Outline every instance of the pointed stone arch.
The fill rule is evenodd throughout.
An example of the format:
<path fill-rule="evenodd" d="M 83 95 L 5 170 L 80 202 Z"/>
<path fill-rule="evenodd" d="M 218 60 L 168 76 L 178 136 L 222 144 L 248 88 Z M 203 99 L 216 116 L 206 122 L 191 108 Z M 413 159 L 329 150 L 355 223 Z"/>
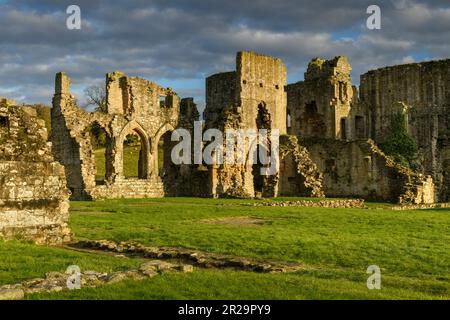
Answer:
<path fill-rule="evenodd" d="M 127 136 L 132 133 L 136 133 L 140 137 L 141 146 L 138 165 L 138 179 L 148 179 L 150 175 L 151 170 L 151 166 L 150 141 L 148 136 L 143 128 L 136 120 L 132 120 L 123 128 L 117 140 L 116 145 L 116 162 L 118 165 L 118 175 L 124 178 L 123 157 L 123 144 Z"/>
<path fill-rule="evenodd" d="M 165 123 L 162 127 L 161 126 L 151 141 L 151 148 L 152 166 L 151 164 L 152 170 L 152 174 L 156 176 L 160 175 L 159 174 L 159 168 L 158 149 L 158 145 L 160 140 L 162 136 L 168 132 L 174 131 L 175 129 L 173 125 L 169 123 Z"/>

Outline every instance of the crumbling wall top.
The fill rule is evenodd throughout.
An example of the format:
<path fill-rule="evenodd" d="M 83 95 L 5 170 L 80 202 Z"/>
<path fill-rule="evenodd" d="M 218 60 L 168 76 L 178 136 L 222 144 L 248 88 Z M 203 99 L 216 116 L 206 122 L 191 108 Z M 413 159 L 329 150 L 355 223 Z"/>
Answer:
<path fill-rule="evenodd" d="M 34 161 L 39 158 L 49 162 L 53 161 L 52 159 L 51 146 L 47 141 L 47 131 L 44 120 L 39 119 L 30 111 L 31 107 L 10 105 L 3 100 L 0 107 L 0 160 L 13 161 Z"/>
<path fill-rule="evenodd" d="M 308 65 L 307 71 L 305 74 L 305 80 L 313 80 L 321 78 L 342 77 L 349 78 L 351 73 L 352 69 L 350 65 L 346 56 L 338 56 L 333 59 L 327 60 L 320 58 L 314 58 Z"/>
<path fill-rule="evenodd" d="M 56 74 L 55 81 L 55 94 L 70 94 L 70 86 L 71 82 L 69 77 L 63 72 L 60 72 Z"/>
<path fill-rule="evenodd" d="M 174 91 L 170 88 L 164 88 L 155 83 L 139 77 L 130 77 L 119 71 L 106 74 L 106 83 L 107 109 L 109 114 L 138 115 L 157 115 L 162 108 L 172 108 L 179 106 L 179 99 Z"/>

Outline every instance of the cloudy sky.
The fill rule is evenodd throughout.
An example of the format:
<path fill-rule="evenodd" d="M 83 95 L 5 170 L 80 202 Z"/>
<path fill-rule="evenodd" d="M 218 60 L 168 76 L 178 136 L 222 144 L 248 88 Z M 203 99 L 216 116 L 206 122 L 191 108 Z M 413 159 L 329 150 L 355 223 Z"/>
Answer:
<path fill-rule="evenodd" d="M 64 71 L 72 78 L 73 90 L 79 101 L 83 101 L 83 90 L 86 86 L 104 84 L 104 73 L 120 70 L 130 75 L 143 77 L 174 89 L 182 97 L 193 96 L 201 105 L 204 100 L 204 78 L 210 74 L 234 69 L 235 52 L 242 50 L 250 50 L 281 57 L 287 65 L 290 83 L 302 80 L 308 61 L 317 56 L 331 58 L 337 55 L 347 55 L 353 67 L 353 81 L 358 84 L 360 74 L 377 67 L 440 58 L 450 58 L 450 0 L 418 0 L 247 0 L 129 0 L 125 1 L 77 0 L 64 1 L 0 0 L 0 95 L 14 98 L 21 103 L 51 103 L 55 72 Z M 74 3 L 81 8 L 82 30 L 67 30 L 66 25 L 66 8 Z M 367 30 L 367 7 L 372 4 L 380 5 L 382 15 L 382 30 Z"/>

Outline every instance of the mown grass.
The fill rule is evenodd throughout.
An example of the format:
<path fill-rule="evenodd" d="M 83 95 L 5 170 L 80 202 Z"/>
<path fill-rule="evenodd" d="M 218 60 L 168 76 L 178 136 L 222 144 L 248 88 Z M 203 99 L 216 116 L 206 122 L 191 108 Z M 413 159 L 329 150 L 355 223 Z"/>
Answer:
<path fill-rule="evenodd" d="M 36 294 L 26 297 L 30 299 L 161 299 L 228 299 L 232 300 L 241 299 L 259 299 L 285 300 L 306 299 L 437 299 L 446 298 L 446 290 L 444 285 L 437 286 L 431 283 L 424 283 L 423 287 L 429 291 L 411 290 L 412 280 L 407 278 L 402 278 L 386 276 L 382 279 L 382 290 L 368 290 L 366 286 L 366 273 L 350 273 L 337 270 L 302 271 L 291 274 L 262 274 L 224 270 L 198 270 L 190 274 L 166 274 L 142 281 L 125 281 L 120 283 L 94 288 L 46 294 Z"/>
<path fill-rule="evenodd" d="M 124 146 L 124 154 L 123 161 L 124 175 L 130 178 L 134 178 L 138 177 L 138 163 L 140 148 L 140 146 Z M 96 172 L 96 180 L 103 180 L 105 177 L 105 166 L 106 162 L 105 157 L 105 150 L 106 149 L 103 148 L 95 150 Z"/>
<path fill-rule="evenodd" d="M 73 251 L 61 248 L 53 248 L 15 241 L 10 241 L 6 242 L 0 241 L 0 285 L 17 283 L 34 278 L 41 278 L 45 276 L 45 273 L 52 271 L 65 272 L 70 265 L 77 265 L 83 270 L 94 270 L 102 272 L 110 272 L 114 271 L 127 270 L 138 266 L 144 260 L 138 259 L 134 259 L 120 258 L 112 256 L 92 254 Z"/>
<path fill-rule="evenodd" d="M 125 177 L 132 178 L 138 178 L 138 162 L 139 158 L 140 146 L 124 146 L 123 156 L 123 163 L 124 173 Z M 105 148 L 102 148 L 95 150 L 96 174 L 96 180 L 103 180 L 105 177 L 105 167 L 106 163 L 105 154 Z M 163 149 L 158 147 L 159 168 L 162 168 L 163 160 Z"/>
<path fill-rule="evenodd" d="M 92 203 L 88 202 L 74 203 L 72 209 L 72 227 L 78 239 L 109 239 L 117 241 L 137 241 L 145 244 L 179 246 L 213 252 L 249 257 L 301 262 L 310 265 L 323 265 L 361 270 L 372 264 L 377 264 L 386 272 L 393 274 L 429 277 L 448 277 L 450 272 L 450 215 L 448 210 L 395 211 L 391 210 L 302 208 L 294 207 L 262 207 L 223 205 L 219 204 L 238 204 L 241 200 L 226 200 L 179 198 L 131 200 L 116 200 Z M 261 218 L 262 224 L 248 226 L 206 223 L 208 220 L 227 217 L 244 217 Z"/>
<path fill-rule="evenodd" d="M 151 245 L 177 246 L 244 257 L 301 262 L 305 269 L 293 274 L 275 275 L 219 270 L 198 270 L 192 274 L 169 274 L 139 282 L 130 281 L 98 288 L 47 295 L 34 295 L 29 298 L 66 298 L 163 299 L 180 298 L 203 299 L 211 298 L 224 299 L 382 299 L 450 299 L 450 209 L 395 211 L 384 205 L 371 205 L 371 209 L 338 209 L 283 207 L 257 207 L 242 205 L 256 200 L 238 200 L 183 198 L 164 198 L 160 199 L 116 200 L 89 202 L 72 202 L 71 227 L 77 239 L 108 239 L 118 241 L 136 241 Z M 70 264 L 81 264 L 82 269 L 123 268 L 136 262 L 129 259 L 91 255 L 18 243 L 0 243 L 0 274 L 2 283 L 9 283 L 34 276 L 42 276 L 45 271 L 63 270 Z M 366 286 L 368 265 L 379 265 L 382 273 L 382 290 L 368 290 Z M 226 217 L 249 217 L 258 224 L 226 224 Z"/>

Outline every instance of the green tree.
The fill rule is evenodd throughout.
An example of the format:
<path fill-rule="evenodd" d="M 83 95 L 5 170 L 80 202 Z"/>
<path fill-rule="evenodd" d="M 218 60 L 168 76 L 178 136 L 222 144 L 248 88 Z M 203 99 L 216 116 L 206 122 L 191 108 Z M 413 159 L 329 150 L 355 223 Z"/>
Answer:
<path fill-rule="evenodd" d="M 410 166 L 412 161 L 416 156 L 418 149 L 415 139 L 408 133 L 406 126 L 406 122 L 405 115 L 399 112 L 392 115 L 391 120 L 391 132 L 386 136 L 385 140 L 381 143 L 381 147 L 384 152 L 388 155 L 394 158 L 395 161 L 399 163 L 408 167 Z"/>
<path fill-rule="evenodd" d="M 89 130 L 91 135 L 91 142 L 94 149 L 104 148 L 106 145 L 106 133 L 104 129 L 102 128 L 98 122 L 93 122 L 90 126 Z"/>

